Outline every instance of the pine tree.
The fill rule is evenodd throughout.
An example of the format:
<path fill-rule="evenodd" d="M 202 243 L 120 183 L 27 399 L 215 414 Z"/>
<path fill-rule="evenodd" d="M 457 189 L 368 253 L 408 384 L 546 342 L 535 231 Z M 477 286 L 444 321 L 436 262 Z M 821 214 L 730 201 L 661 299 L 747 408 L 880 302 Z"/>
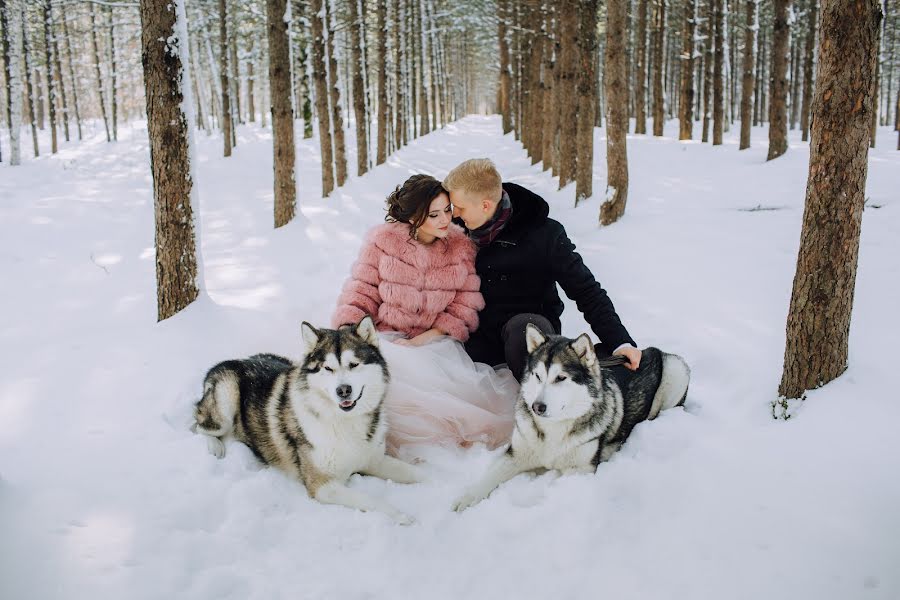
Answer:
<path fill-rule="evenodd" d="M 864 205 L 871 114 L 875 109 L 874 85 L 878 32 L 882 15 L 878 0 L 824 0 L 822 4 L 818 72 L 816 76 L 808 182 L 800 245 L 787 323 L 784 370 L 778 393 L 784 398 L 800 398 L 805 391 L 822 386 L 844 372 L 848 363 L 848 341 L 854 293 L 862 216 Z"/>
<path fill-rule="evenodd" d="M 196 194 L 191 174 L 190 133 L 190 116 L 182 112 L 191 105 L 183 101 L 188 82 L 186 78 L 187 36 L 183 0 L 140 0 L 142 55 L 154 196 L 156 231 L 156 264 L 158 319 L 163 320 L 172 316 L 193 302 L 199 296 L 201 276 L 195 237 L 196 205 L 192 200 Z"/>
<path fill-rule="evenodd" d="M 628 102 L 626 39 L 627 0 L 607 0 L 607 31 L 605 65 L 605 89 L 607 101 L 607 180 L 606 201 L 601 205 L 600 216 L 600 223 L 607 226 L 619 219 L 624 213 L 628 192 L 628 169 L 626 139 L 628 114 L 627 110 Z"/>
<path fill-rule="evenodd" d="M 296 197 L 294 131 L 293 123 L 290 46 L 288 35 L 288 26 L 285 17 L 288 6 L 287 0 L 266 0 L 267 34 L 269 50 L 269 78 L 270 84 L 274 158 L 274 224 L 276 228 L 285 225 L 293 219 L 295 213 Z"/>

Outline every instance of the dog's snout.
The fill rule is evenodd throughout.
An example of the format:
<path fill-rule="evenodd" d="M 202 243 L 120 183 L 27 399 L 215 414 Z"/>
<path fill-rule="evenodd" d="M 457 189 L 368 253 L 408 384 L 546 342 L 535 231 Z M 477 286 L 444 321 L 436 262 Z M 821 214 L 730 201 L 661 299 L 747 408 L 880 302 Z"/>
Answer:
<path fill-rule="evenodd" d="M 348 399 L 352 394 L 352 387 L 346 384 L 342 384 L 336 388 L 336 392 L 339 398 L 344 399 Z"/>
<path fill-rule="evenodd" d="M 532 410 L 538 415 L 544 415 L 547 409 L 547 405 L 541 401 L 535 401 L 532 405 Z"/>

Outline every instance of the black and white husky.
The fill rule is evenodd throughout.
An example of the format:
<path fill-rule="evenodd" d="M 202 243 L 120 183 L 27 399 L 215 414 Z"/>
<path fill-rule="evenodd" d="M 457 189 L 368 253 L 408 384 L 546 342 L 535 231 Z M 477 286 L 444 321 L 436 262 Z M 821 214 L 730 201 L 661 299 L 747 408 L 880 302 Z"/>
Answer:
<path fill-rule="evenodd" d="M 305 322 L 301 326 L 304 356 L 300 364 L 272 354 L 258 354 L 246 359 L 225 361 L 211 368 L 205 378 L 202 398 L 196 405 L 194 431 L 208 436 L 209 451 L 221 459 L 225 453 L 224 440 L 232 438 L 244 443 L 266 464 L 278 467 L 303 483 L 310 497 L 324 503 L 337 504 L 360 510 L 384 512 L 399 523 L 408 524 L 413 520 L 384 501 L 347 487 L 346 482 L 353 473 L 360 473 L 404 483 L 419 481 L 417 469 L 385 454 L 386 425 L 382 405 L 389 381 L 389 371 L 378 346 L 377 333 L 371 318 L 365 317 L 357 326 L 343 326 L 339 330 L 317 329 Z"/>
<path fill-rule="evenodd" d="M 565 472 L 593 472 L 600 462 L 608 459 L 625 441 L 637 423 L 656 418 L 662 410 L 684 404 L 691 372 L 682 358 L 651 347 L 643 350 L 640 366 L 622 390 L 611 372 L 601 366 L 589 336 L 585 334 L 573 340 L 560 336 L 546 336 L 537 328 L 529 324 L 526 333 L 528 360 L 516 406 L 516 421 L 510 446 L 489 468 L 485 475 L 455 502 L 454 510 L 462 511 L 486 498 L 496 487 L 520 473 L 544 469 Z"/>

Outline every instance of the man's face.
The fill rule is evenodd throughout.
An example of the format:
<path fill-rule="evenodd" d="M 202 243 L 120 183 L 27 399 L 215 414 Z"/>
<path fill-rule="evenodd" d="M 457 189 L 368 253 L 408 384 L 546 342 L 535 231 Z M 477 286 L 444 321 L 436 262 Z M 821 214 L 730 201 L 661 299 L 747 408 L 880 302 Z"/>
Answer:
<path fill-rule="evenodd" d="M 493 215 L 498 204 L 489 199 L 479 197 L 461 190 L 455 190 L 450 192 L 450 200 L 453 206 L 453 216 L 463 220 L 467 229 L 471 230 L 479 228 L 487 222 Z"/>

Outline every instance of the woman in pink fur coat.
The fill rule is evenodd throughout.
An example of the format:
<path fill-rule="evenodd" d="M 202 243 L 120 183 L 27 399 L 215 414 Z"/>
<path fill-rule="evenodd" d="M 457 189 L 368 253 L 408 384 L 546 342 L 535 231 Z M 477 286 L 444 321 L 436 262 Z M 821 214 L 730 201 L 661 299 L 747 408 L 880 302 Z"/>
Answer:
<path fill-rule="evenodd" d="M 493 448 L 507 441 L 512 431 L 514 401 L 518 386 L 508 369 L 496 370 L 484 364 L 473 363 L 461 345 L 478 326 L 478 311 L 485 307 L 474 265 L 476 248 L 460 227 L 452 223 L 452 206 L 439 181 L 429 175 L 414 175 L 389 195 L 386 222 L 371 229 L 339 297 L 332 321 L 334 327 L 358 321 L 370 314 L 382 335 L 381 349 L 391 373 L 391 384 L 385 403 L 388 425 L 388 449 L 396 455 L 402 447 L 419 444 L 469 445 L 480 441 Z"/>

